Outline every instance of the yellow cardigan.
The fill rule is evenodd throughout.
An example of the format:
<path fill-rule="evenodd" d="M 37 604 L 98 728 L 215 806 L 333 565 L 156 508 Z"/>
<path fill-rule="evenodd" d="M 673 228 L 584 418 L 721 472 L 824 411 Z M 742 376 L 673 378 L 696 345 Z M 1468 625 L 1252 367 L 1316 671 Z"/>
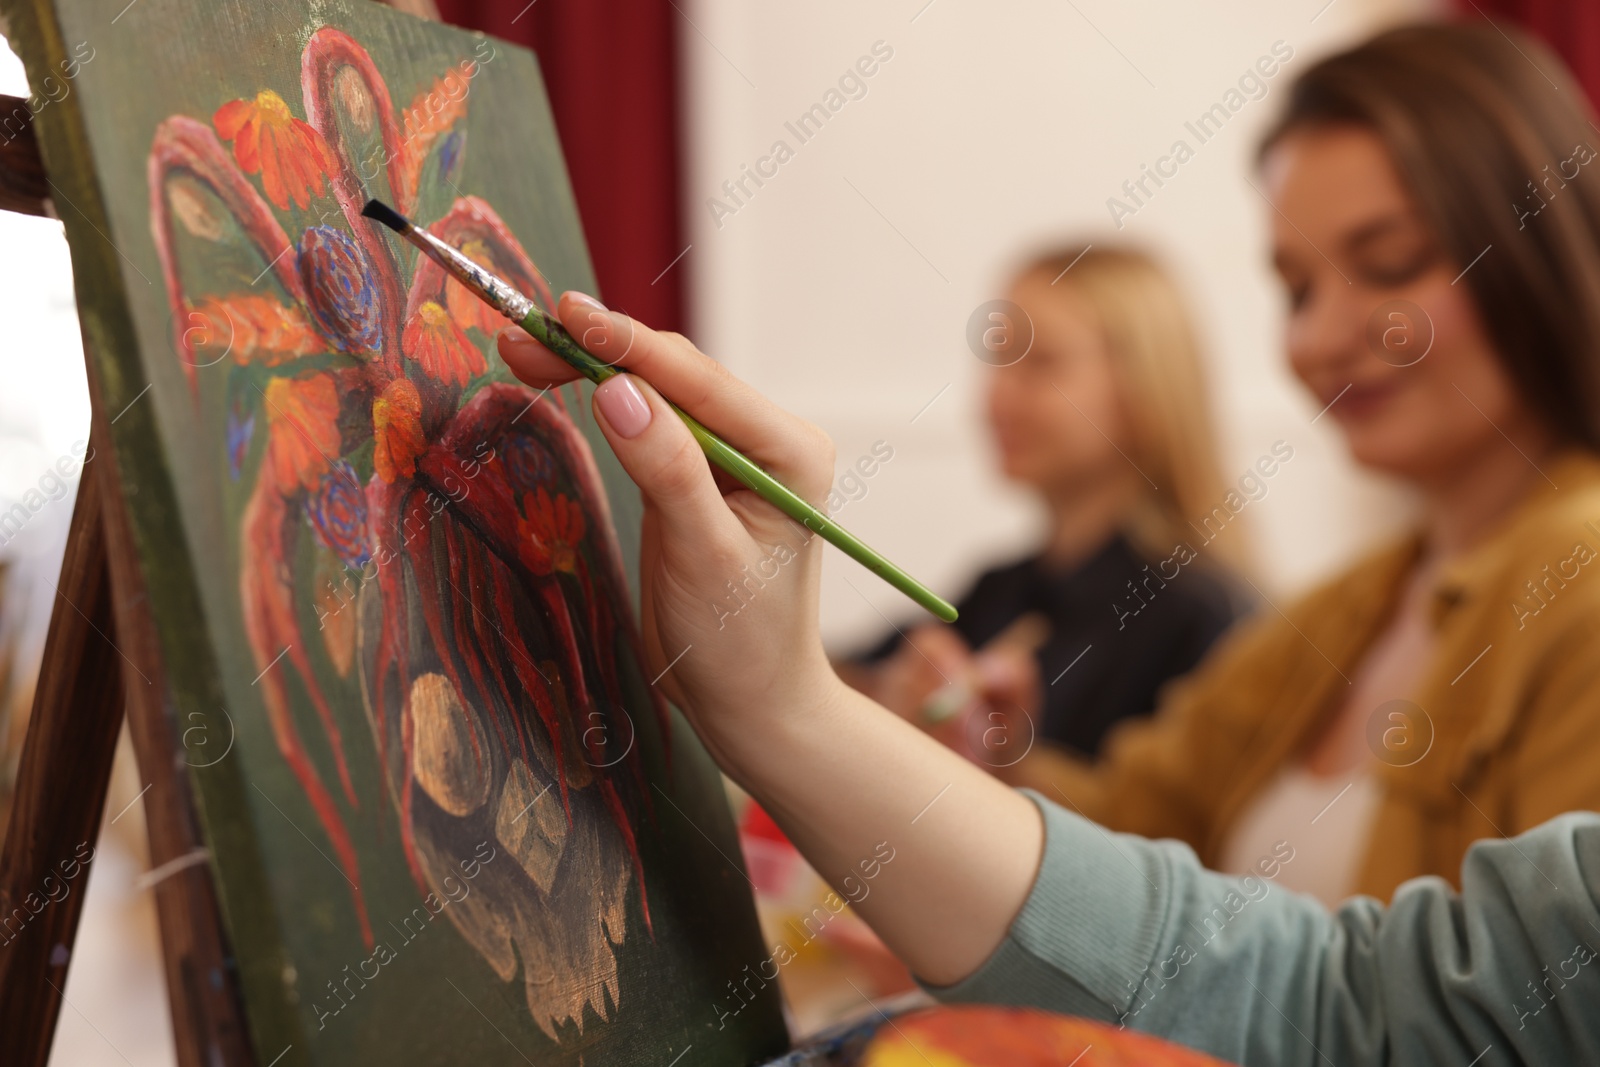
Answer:
<path fill-rule="evenodd" d="M 1405 879 L 1433 873 L 1455 884 L 1466 848 L 1478 838 L 1514 835 L 1568 809 L 1600 809 L 1600 457 L 1570 451 L 1543 465 L 1544 479 L 1484 540 L 1440 570 L 1433 592 L 1434 653 L 1410 699 L 1426 713 L 1411 724 L 1381 721 L 1371 735 L 1386 758 L 1373 760 L 1381 792 L 1355 891 L 1385 899 Z M 1119 725 L 1093 766 L 1055 750 L 1025 761 L 1008 776 L 1113 829 L 1184 840 L 1209 864 L 1215 863 L 1226 835 L 1246 804 L 1285 762 L 1297 758 L 1337 707 L 1368 646 L 1387 623 L 1421 547 L 1415 535 L 1374 553 L 1281 612 L 1268 605 L 1228 635 L 1194 673 L 1170 685 L 1155 716 Z"/>

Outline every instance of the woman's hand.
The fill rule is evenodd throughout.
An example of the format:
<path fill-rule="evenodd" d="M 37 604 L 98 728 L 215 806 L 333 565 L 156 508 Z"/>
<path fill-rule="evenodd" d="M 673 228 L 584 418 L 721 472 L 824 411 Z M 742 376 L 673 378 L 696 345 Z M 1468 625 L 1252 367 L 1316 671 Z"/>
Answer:
<path fill-rule="evenodd" d="M 993 952 L 1032 886 L 1044 842 L 1035 805 L 837 679 L 824 656 L 818 632 L 819 542 L 755 494 L 716 477 L 690 433 L 648 381 L 808 500 L 822 501 L 832 479 L 833 446 L 817 428 L 780 410 L 676 335 L 657 333 L 570 292 L 558 304 L 558 317 L 586 349 L 625 371 L 595 389 L 595 417 L 626 471 L 639 484 L 645 504 L 641 552 L 642 614 L 649 668 L 688 717 L 714 759 L 764 806 L 805 856 L 916 974 L 933 983 L 950 983 L 968 974 Z M 500 353 L 519 379 L 540 388 L 572 381 L 577 373 L 519 330 L 500 335 Z"/>
<path fill-rule="evenodd" d="M 749 719 L 809 713 L 832 697 L 839 684 L 823 652 L 818 629 L 821 540 L 748 489 L 714 471 L 688 429 L 650 382 L 654 382 L 692 415 L 716 430 L 803 498 L 822 502 L 833 480 L 834 448 L 821 429 L 778 408 L 677 334 L 657 332 L 571 291 L 558 302 L 557 316 L 586 349 L 624 372 L 597 386 L 592 400 L 597 421 L 624 468 L 641 489 L 644 505 L 640 567 L 643 633 L 650 676 L 686 712 L 708 747 L 738 764 L 738 739 L 750 735 Z M 514 326 L 499 336 L 499 353 L 516 376 L 538 389 L 577 379 L 578 371 Z"/>

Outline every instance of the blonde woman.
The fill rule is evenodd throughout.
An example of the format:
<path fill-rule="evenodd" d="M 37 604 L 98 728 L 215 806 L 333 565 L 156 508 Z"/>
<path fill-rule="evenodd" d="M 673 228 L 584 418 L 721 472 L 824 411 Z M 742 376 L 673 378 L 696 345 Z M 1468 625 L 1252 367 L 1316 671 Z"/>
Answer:
<path fill-rule="evenodd" d="M 983 694 L 985 673 L 1008 667 L 1007 656 L 1029 655 L 1045 684 L 1033 741 L 1093 756 L 1111 724 L 1152 710 L 1161 685 L 1192 668 L 1236 615 L 1238 593 L 1228 574 L 1244 540 L 1229 511 L 1210 517 L 1226 496 L 1215 462 L 1212 428 L 1194 332 L 1178 288 L 1154 260 L 1140 251 L 1101 244 L 1067 246 L 1030 259 L 1013 277 L 999 326 L 1008 331 L 988 373 L 986 414 L 1002 473 L 1035 493 L 1049 519 L 1042 544 L 1025 558 L 985 571 L 960 601 L 957 624 L 896 632 L 840 670 L 851 684 L 906 717 L 929 726 L 974 692 L 940 736 L 981 761 L 998 767 L 1028 745 L 1016 729 L 995 732 Z"/>

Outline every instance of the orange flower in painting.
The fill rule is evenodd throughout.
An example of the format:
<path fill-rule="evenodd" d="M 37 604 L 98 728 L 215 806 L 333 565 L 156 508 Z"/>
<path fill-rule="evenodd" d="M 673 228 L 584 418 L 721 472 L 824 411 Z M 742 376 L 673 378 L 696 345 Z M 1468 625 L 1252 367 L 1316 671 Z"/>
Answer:
<path fill-rule="evenodd" d="M 434 300 L 422 304 L 407 323 L 402 336 L 402 350 L 406 356 L 419 362 L 425 374 L 445 383 L 464 387 L 474 375 L 485 373 L 487 364 L 481 351 L 469 340 L 444 307 Z"/>
<path fill-rule="evenodd" d="M 421 401 L 416 386 L 407 378 L 396 378 L 388 384 L 373 405 L 374 451 L 373 458 L 375 473 L 386 483 L 413 476 L 416 468 L 416 459 L 428 446 L 421 424 Z"/>
<path fill-rule="evenodd" d="M 324 176 L 334 173 L 334 156 L 319 132 L 309 124 L 292 116 L 285 101 L 273 90 L 263 90 L 252 100 L 237 99 L 221 106 L 213 116 L 213 123 L 222 139 L 233 141 L 234 156 L 240 168 L 247 174 L 260 173 L 264 192 L 270 202 L 280 209 L 287 209 L 291 198 L 300 209 L 308 207 L 311 197 L 323 195 Z"/>
<path fill-rule="evenodd" d="M 255 362 L 273 366 L 297 357 L 326 351 L 327 346 L 309 322 L 300 307 L 281 304 L 271 297 L 254 294 L 237 294 L 229 297 L 209 297 L 191 307 L 186 335 L 194 349 L 193 363 L 204 366 L 227 355 L 240 364 Z"/>
<path fill-rule="evenodd" d="M 557 570 L 576 574 L 577 548 L 585 532 L 584 515 L 579 505 L 560 492 L 553 499 L 545 488 L 539 487 L 536 491 L 524 493 L 523 506 L 524 516 L 518 520 L 519 533 L 526 557 L 537 574 L 545 575 Z"/>
<path fill-rule="evenodd" d="M 419 92 L 402 116 L 402 143 L 398 161 L 398 198 L 407 206 L 415 203 L 423 165 L 438 138 L 445 134 L 465 114 L 467 96 L 476 68 L 472 61 L 466 61 L 433 82 L 429 89 Z"/>
<path fill-rule="evenodd" d="M 268 458 L 277 483 L 286 493 L 295 484 L 314 490 L 332 458 L 341 452 L 341 437 L 338 425 L 339 400 L 332 377 L 319 374 L 303 378 L 276 378 L 269 383 L 265 391 L 269 430 Z"/>
<path fill-rule="evenodd" d="M 445 282 L 445 303 L 452 319 L 463 331 L 475 327 L 492 336 L 505 324 L 504 318 L 484 301 L 452 277 Z M 460 246 L 460 251 L 484 269 L 497 274 L 503 273 L 495 262 L 487 246 L 481 240 L 469 240 Z"/>

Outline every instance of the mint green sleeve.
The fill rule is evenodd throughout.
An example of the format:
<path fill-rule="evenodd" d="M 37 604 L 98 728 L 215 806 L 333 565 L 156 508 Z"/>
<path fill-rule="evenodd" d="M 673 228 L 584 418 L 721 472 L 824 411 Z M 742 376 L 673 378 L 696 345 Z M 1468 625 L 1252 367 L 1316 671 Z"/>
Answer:
<path fill-rule="evenodd" d="M 1465 858 L 1460 895 L 1439 878 L 1419 878 L 1402 886 L 1387 909 L 1371 898 L 1354 898 L 1332 913 L 1312 898 L 1288 892 L 1261 875 L 1226 876 L 1205 870 L 1187 845 L 1110 832 L 1027 790 L 1044 815 L 1047 842 L 1036 882 L 1004 941 L 978 971 L 953 987 L 923 987 L 940 1000 L 1031 1006 L 1095 1019 L 1162 1036 L 1242 1065 L 1357 1067 L 1384 1064 L 1600 1064 L 1600 924 L 1600 815 L 1566 814 L 1513 839 L 1479 841 Z"/>

